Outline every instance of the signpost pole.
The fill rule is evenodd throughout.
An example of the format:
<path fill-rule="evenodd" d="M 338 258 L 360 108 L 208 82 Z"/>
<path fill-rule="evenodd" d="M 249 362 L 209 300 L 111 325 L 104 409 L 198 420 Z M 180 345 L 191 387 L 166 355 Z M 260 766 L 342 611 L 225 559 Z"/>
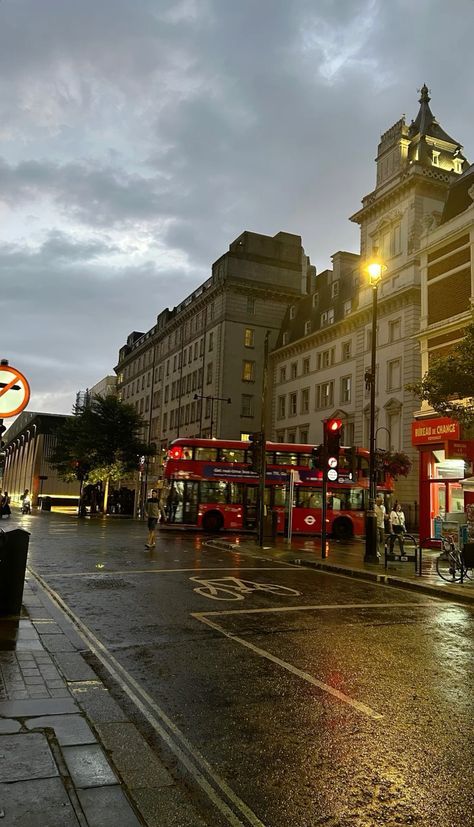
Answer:
<path fill-rule="evenodd" d="M 327 559 L 327 470 L 325 466 L 322 485 L 322 510 L 321 541 L 321 555 L 322 559 Z"/>
<path fill-rule="evenodd" d="M 293 511 L 294 489 L 295 474 L 292 468 L 289 475 L 289 485 L 288 516 L 287 539 L 288 544 L 291 544 L 292 534 L 292 523 Z"/>

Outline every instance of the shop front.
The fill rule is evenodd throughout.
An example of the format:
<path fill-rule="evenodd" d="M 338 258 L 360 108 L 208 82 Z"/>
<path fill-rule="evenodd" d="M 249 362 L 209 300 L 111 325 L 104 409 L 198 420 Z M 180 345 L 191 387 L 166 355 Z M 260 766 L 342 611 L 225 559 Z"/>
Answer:
<path fill-rule="evenodd" d="M 444 521 L 459 516 L 466 511 L 463 481 L 472 474 L 472 460 L 474 456 L 474 440 L 462 440 L 461 425 L 448 417 L 441 418 L 419 419 L 412 423 L 412 444 L 419 449 L 419 499 L 420 505 L 419 526 L 420 538 L 434 537 L 436 532 L 435 525 L 436 518 Z"/>

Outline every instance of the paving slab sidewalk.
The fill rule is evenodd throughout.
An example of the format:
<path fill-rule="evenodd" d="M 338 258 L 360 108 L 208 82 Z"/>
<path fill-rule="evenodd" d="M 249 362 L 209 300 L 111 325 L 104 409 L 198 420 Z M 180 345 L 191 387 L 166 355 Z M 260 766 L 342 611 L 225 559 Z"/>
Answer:
<path fill-rule="evenodd" d="M 28 580 L 24 589 L 22 617 L 0 618 L 0 816 L 2 827 L 145 827 L 206 827 L 206 823 L 183 789 L 175 780 L 82 656 L 83 641 L 73 633 L 67 635 L 50 614 L 46 603 L 35 590 L 35 583 Z"/>

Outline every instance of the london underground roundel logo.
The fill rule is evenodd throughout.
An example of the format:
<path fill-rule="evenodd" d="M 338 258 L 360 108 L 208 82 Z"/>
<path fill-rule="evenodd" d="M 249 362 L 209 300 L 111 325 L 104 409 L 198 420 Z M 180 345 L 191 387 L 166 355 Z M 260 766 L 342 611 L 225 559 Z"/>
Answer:
<path fill-rule="evenodd" d="M 316 520 L 314 516 L 310 515 L 309 515 L 304 518 L 304 522 L 308 525 L 311 526 L 315 524 Z"/>

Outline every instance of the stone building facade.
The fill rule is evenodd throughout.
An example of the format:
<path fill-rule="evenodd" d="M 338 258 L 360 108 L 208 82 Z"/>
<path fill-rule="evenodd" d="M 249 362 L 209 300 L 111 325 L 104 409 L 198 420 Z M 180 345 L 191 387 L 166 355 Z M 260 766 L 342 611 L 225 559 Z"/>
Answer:
<path fill-rule="evenodd" d="M 245 231 L 230 244 L 228 251 L 213 263 L 211 276 L 176 307 L 160 311 L 155 326 L 145 333 L 133 332 L 120 350 L 116 369 L 118 394 L 121 399 L 134 405 L 146 423 L 145 438 L 158 448 L 157 458 L 150 470 L 150 479 L 156 478 L 160 471 L 160 448 L 164 450 L 172 439 L 181 436 L 241 438 L 260 428 L 264 341 L 268 330 L 270 347 L 274 347 L 287 307 L 310 289 L 315 272 L 303 250 L 300 236 L 280 232 L 273 237 Z"/>
<path fill-rule="evenodd" d="M 345 422 L 344 444 L 369 445 L 369 391 L 364 380 L 371 358 L 372 291 L 364 273 L 364 265 L 377 251 L 388 267 L 378 290 L 378 312 L 376 394 L 377 447 L 405 451 L 413 461 L 413 471 L 408 479 L 400 479 L 397 485 L 397 495 L 416 521 L 418 494 L 418 454 L 411 444 L 411 422 L 418 403 L 405 386 L 421 377 L 420 349 L 417 340 L 421 311 L 421 274 L 420 261 L 422 238 L 427 226 L 440 220 L 452 183 L 459 179 L 467 165 L 459 144 L 441 128 L 430 110 L 428 88 L 422 86 L 418 116 L 409 126 L 403 117 L 383 134 L 378 147 L 375 189 L 363 198 L 361 208 L 350 219 L 360 226 L 360 256 L 338 253 L 333 258 L 333 269 L 317 277 L 314 297 L 303 297 L 285 319 L 278 345 L 270 358 L 273 390 L 272 433 L 279 440 L 321 442 L 323 420 L 340 414 Z"/>

